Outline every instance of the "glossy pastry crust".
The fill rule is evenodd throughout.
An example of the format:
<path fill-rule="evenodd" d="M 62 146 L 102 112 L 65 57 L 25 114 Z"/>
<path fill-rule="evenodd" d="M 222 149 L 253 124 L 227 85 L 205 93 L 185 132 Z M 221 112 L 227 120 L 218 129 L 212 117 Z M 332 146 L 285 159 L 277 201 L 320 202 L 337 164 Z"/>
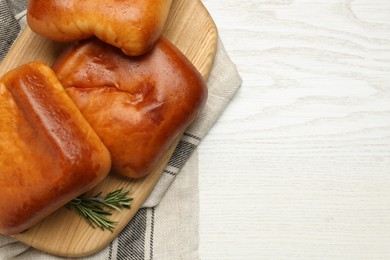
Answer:
<path fill-rule="evenodd" d="M 130 57 L 125 55 L 119 50 L 96 39 L 83 42 L 65 53 L 56 63 L 53 68 L 64 87 L 111 153 L 114 171 L 128 177 L 135 178 L 140 178 L 147 175 L 155 168 L 174 141 L 197 116 L 204 106 L 207 96 L 207 87 L 201 75 L 185 56 L 171 43 L 163 37 L 151 51 L 140 57 Z"/>
<path fill-rule="evenodd" d="M 105 42 L 122 49 L 126 54 L 134 56 L 142 54 L 150 50 L 161 35 L 173 0 L 81 0 L 28 0 L 27 19 L 29 26 L 35 32 L 56 41 L 65 42 L 70 42 L 88 38 L 93 35 Z"/>
<path fill-rule="evenodd" d="M 53 71 L 47 66 L 39 62 L 34 62 L 22 66 L 4 75 L 0 80 L 0 234 L 10 235 L 19 233 L 30 227 L 59 208 L 75 197 L 89 190 L 103 179 L 109 172 L 111 165 L 110 154 L 106 148 L 59 83 Z"/>

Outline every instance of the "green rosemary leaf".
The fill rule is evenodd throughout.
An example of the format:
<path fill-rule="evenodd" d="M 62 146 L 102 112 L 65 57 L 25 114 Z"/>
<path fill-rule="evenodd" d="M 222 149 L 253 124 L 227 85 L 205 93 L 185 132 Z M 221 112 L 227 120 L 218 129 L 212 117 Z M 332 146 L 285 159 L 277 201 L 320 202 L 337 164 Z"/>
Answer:
<path fill-rule="evenodd" d="M 93 228 L 98 227 L 103 230 L 109 229 L 112 232 L 117 222 L 112 220 L 106 217 L 112 215 L 112 210 L 120 211 L 124 208 L 130 208 L 132 203 L 133 199 L 129 197 L 129 190 L 123 190 L 122 188 L 109 193 L 105 196 L 103 196 L 99 193 L 92 197 L 85 197 L 85 195 L 82 195 L 74 199 L 65 205 L 69 209 L 75 209 Z"/>

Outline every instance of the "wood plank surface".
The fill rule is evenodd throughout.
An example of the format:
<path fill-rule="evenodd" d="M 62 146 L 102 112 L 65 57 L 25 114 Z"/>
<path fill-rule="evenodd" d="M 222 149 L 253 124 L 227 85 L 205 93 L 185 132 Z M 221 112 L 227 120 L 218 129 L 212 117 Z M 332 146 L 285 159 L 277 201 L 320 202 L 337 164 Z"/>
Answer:
<path fill-rule="evenodd" d="M 279 259 L 316 260 L 321 259 L 386 260 L 390 257 L 390 0 L 203 0 L 218 28 L 219 34 L 230 57 L 236 63 L 244 85 L 199 147 L 200 218 L 200 260 L 220 259 L 228 260 L 245 259 Z"/>
<path fill-rule="evenodd" d="M 110 175 L 90 193 L 96 193 L 101 191 L 105 193 L 120 188 L 131 188 L 131 195 L 134 199 L 131 209 L 114 213 L 111 217 L 119 222 L 113 233 L 92 228 L 80 217 L 74 211 L 70 211 L 63 208 L 57 211 L 40 223 L 23 233 L 15 236 L 19 240 L 40 250 L 56 255 L 70 257 L 77 257 L 90 255 L 105 247 L 111 240 L 115 238 L 131 219 L 150 193 L 158 180 L 176 145 L 177 141 L 165 156 L 157 168 L 148 177 L 138 181 L 134 181 L 114 175 Z M 208 12 L 199 0 L 174 0 L 165 30 L 164 35 L 179 48 L 207 80 L 213 62 L 217 44 L 217 31 L 215 25 Z M 56 58 L 66 45 L 53 42 L 35 34 L 27 27 L 21 34 L 0 66 L 0 75 L 21 64 L 35 60 L 41 60 L 50 65 Z"/>

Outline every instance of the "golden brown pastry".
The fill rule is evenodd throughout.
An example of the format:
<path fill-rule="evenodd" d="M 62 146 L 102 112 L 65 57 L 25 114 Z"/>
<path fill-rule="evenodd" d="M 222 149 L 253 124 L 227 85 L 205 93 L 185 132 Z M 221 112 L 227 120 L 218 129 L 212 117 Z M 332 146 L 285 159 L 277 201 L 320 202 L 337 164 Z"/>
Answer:
<path fill-rule="evenodd" d="M 28 0 L 27 19 L 30 28 L 35 32 L 56 41 L 65 42 L 75 41 L 88 38 L 94 35 L 103 41 L 122 49 L 127 55 L 140 55 L 150 50 L 161 35 L 171 6 L 172 0 L 133 0 L 129 1 L 107 0 Z"/>
<path fill-rule="evenodd" d="M 207 90 L 204 80 L 197 70 L 175 46 L 163 37 L 151 51 L 140 57 L 130 57 L 125 55 L 118 49 L 95 39 L 83 42 L 65 53 L 57 62 L 53 68 L 64 87 L 111 153 L 114 171 L 132 178 L 139 178 L 148 174 L 153 170 L 175 140 L 198 114 L 203 107 L 207 97 Z"/>
<path fill-rule="evenodd" d="M 108 174 L 111 164 L 109 152 L 61 86 L 52 70 L 42 63 L 34 62 L 20 67 L 4 75 L 0 80 L 0 234 L 17 234 L 29 228 L 75 197 L 89 190 L 98 183 Z"/>

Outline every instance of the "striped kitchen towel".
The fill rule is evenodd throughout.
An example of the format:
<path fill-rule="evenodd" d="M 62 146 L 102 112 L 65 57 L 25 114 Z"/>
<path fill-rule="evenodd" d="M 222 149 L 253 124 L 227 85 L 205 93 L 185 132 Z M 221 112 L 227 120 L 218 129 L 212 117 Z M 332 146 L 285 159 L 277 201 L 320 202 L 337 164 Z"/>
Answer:
<path fill-rule="evenodd" d="M 170 259 L 198 259 L 198 215 L 199 211 L 198 190 L 198 162 L 196 148 L 209 130 L 217 120 L 241 85 L 241 79 L 234 65 L 227 55 L 221 42 L 219 40 L 215 62 L 208 81 L 209 95 L 205 108 L 199 118 L 188 127 L 156 186 L 142 207 L 118 237 L 110 243 L 107 247 L 97 254 L 83 259 Z M 0 0 L 0 61 L 2 60 L 25 23 L 26 7 L 26 0 Z M 17 259 L 24 260 L 37 259 L 41 260 L 62 258 L 46 254 L 21 243 L 11 238 L 0 235 L 0 259 Z"/>

